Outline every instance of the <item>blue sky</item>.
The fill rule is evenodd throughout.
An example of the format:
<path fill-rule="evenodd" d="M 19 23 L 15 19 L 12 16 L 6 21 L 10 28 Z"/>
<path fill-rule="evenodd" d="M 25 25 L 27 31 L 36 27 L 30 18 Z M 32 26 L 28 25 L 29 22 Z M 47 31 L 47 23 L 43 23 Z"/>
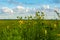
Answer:
<path fill-rule="evenodd" d="M 17 16 L 22 16 L 23 18 L 24 16 L 28 16 L 28 15 L 35 15 L 35 13 L 36 11 L 44 11 L 46 16 L 47 15 L 47 16 L 44 17 L 48 19 L 54 19 L 54 17 L 56 18 L 58 18 L 55 12 L 55 14 L 53 10 L 57 8 L 59 10 L 60 13 L 60 0 L 0 0 L 0 19 L 16 19 Z M 45 11 L 44 10 L 45 10 Z M 52 10 L 52 11 L 51 11 Z M 54 16 L 55 15 L 55 16 Z"/>

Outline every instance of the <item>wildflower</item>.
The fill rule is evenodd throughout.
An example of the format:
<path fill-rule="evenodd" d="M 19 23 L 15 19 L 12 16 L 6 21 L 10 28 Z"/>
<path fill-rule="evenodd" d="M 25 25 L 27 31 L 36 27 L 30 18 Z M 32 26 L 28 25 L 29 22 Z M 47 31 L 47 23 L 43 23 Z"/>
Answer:
<path fill-rule="evenodd" d="M 58 25 L 54 24 L 54 28 L 58 27 L 56 26 Z"/>
<path fill-rule="evenodd" d="M 8 24 L 7 29 L 9 29 L 9 25 Z"/>
<path fill-rule="evenodd" d="M 57 34 L 57 36 L 60 36 L 60 34 Z"/>
<path fill-rule="evenodd" d="M 19 22 L 20 24 L 24 24 L 24 21 L 20 20 Z"/>
<path fill-rule="evenodd" d="M 47 34 L 47 30 L 45 30 L 45 34 Z"/>

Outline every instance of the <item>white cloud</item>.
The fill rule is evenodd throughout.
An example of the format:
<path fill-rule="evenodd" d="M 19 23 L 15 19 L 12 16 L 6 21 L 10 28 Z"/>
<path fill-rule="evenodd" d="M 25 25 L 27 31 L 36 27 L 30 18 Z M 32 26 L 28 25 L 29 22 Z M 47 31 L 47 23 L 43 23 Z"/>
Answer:
<path fill-rule="evenodd" d="M 55 5 L 54 10 L 55 10 L 60 13 L 60 8 L 56 6 Z"/>
<path fill-rule="evenodd" d="M 59 11 L 59 8 L 55 7 L 54 10 Z"/>
<path fill-rule="evenodd" d="M 29 12 L 29 9 L 26 9 L 26 12 Z"/>
<path fill-rule="evenodd" d="M 25 7 L 21 6 L 18 6 L 13 9 L 15 13 L 19 13 L 20 14 L 25 12 Z"/>
<path fill-rule="evenodd" d="M 14 13 L 13 10 L 7 7 L 2 7 L 2 12 L 12 14 Z"/>
<path fill-rule="evenodd" d="M 22 6 L 17 6 L 17 9 L 21 10 L 24 9 L 26 9 Z"/>
<path fill-rule="evenodd" d="M 31 11 L 29 10 L 31 9 L 27 7 L 25 10 L 27 12 Z"/>
<path fill-rule="evenodd" d="M 51 7 L 48 5 L 43 5 L 44 10 L 45 9 L 49 9 Z"/>
<path fill-rule="evenodd" d="M 24 13 L 28 13 L 30 10 L 30 8 L 22 6 L 18 6 L 13 9 L 15 13 L 24 14 Z"/>
<path fill-rule="evenodd" d="M 32 15 L 34 15 L 36 11 L 44 11 L 45 15 L 46 14 L 49 14 L 47 17 L 50 15 L 54 16 L 50 13 L 53 13 L 55 11 L 49 11 L 53 9 L 50 9 L 50 6 L 48 5 L 43 5 L 43 9 L 44 8 L 43 10 L 38 8 L 33 7 L 35 8 L 33 8 L 21 6 L 17 6 L 12 9 L 11 9 L 7 7 L 2 7 L 2 11 L 0 12 L 7 13 L 8 13 L 6 17 L 6 13 L 5 15 L 4 13 L 5 17 L 3 16 L 0 17 L 1 19 L 1 17 L 4 18 L 16 18 L 18 16 L 24 16 L 22 17 L 30 15 L 34 16 Z M 12 15 L 9 14 L 14 14 Z M 45 9 L 46 10 L 44 10 L 44 9 Z"/>

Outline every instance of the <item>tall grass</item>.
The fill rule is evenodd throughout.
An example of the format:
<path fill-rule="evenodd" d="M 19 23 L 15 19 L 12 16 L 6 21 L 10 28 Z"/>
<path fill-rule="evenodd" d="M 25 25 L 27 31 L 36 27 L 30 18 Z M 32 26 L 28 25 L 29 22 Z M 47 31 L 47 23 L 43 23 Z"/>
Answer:
<path fill-rule="evenodd" d="M 58 20 L 56 21 L 55 20 L 4 20 L 2 21 L 0 20 L 1 22 L 0 22 L 0 40 L 58 40 L 58 39 L 60 40 L 59 38 L 60 38 L 59 35 L 60 32 L 59 31 L 60 30 L 60 25 L 59 25 L 60 24 L 60 21 Z M 56 25 L 54 26 L 54 25 Z M 55 27 L 55 26 L 57 26 Z"/>

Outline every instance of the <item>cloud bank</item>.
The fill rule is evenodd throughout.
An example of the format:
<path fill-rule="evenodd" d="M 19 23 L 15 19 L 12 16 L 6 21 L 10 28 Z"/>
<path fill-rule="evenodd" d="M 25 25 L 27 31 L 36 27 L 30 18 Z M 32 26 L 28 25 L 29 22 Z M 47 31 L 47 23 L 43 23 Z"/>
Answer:
<path fill-rule="evenodd" d="M 20 5 L 13 8 L 3 7 L 2 7 L 0 11 L 1 14 L 0 17 L 1 18 L 5 19 L 3 18 L 7 19 L 5 18 L 10 19 L 8 18 L 16 19 L 17 16 L 22 16 L 22 17 L 30 15 L 34 16 L 37 10 L 38 11 L 43 11 L 45 14 L 45 18 L 46 18 L 50 17 L 51 18 L 49 19 L 54 18 L 54 13 L 57 18 L 57 16 L 54 12 L 55 8 L 53 9 L 51 9 L 50 5 L 42 5 L 42 7 L 40 8 L 34 8 L 36 7 L 32 8 L 21 6 Z M 44 9 L 41 9 L 42 8 Z M 3 14 L 4 14 L 4 15 L 3 16 Z M 47 16 L 46 17 L 46 15 L 47 15 Z M 4 18 L 4 16 L 5 16 L 5 17 Z"/>

